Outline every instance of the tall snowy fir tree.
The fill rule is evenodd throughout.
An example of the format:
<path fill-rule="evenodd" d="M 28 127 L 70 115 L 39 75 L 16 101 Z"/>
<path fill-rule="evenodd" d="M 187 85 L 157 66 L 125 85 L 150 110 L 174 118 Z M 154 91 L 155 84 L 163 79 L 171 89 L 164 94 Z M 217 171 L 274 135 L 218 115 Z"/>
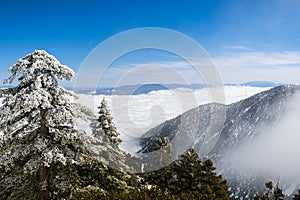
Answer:
<path fill-rule="evenodd" d="M 80 140 L 80 133 L 74 128 L 76 119 L 81 113 L 76 104 L 72 104 L 68 97 L 74 95 L 58 85 L 58 80 L 71 80 L 75 73 L 68 67 L 62 64 L 54 57 L 42 50 L 36 50 L 36 51 L 18 60 L 16 64 L 9 68 L 11 75 L 4 83 L 12 83 L 17 77 L 19 83 L 17 86 L 3 91 L 4 98 L 0 113 L 0 127 L 4 134 L 2 141 L 0 163 L 0 169 L 2 174 L 0 195 L 8 199 L 27 198 L 34 198 L 36 190 L 38 199 L 49 199 L 51 195 L 49 187 L 50 181 L 51 168 L 53 165 L 64 166 L 70 163 L 82 163 L 88 156 L 82 153 L 82 147 L 78 143 Z M 31 190 L 31 194 L 27 192 Z"/>
<path fill-rule="evenodd" d="M 99 108 L 99 116 L 96 122 L 92 127 L 93 127 L 93 133 L 95 137 L 104 137 L 108 139 L 111 143 L 118 147 L 121 142 L 121 139 L 117 136 L 119 136 L 117 129 L 114 124 L 113 119 L 110 114 L 110 112 L 106 101 L 104 97 L 102 101 L 101 100 L 101 105 L 97 108 Z"/>
<path fill-rule="evenodd" d="M 83 134 L 75 128 L 76 119 L 84 115 L 80 106 L 71 102 L 69 97 L 74 94 L 59 86 L 58 80 L 71 80 L 75 73 L 68 67 L 62 64 L 53 56 L 42 50 L 37 50 L 32 53 L 18 60 L 16 64 L 9 68 L 11 75 L 4 83 L 11 83 L 17 79 L 18 85 L 3 91 L 3 104 L 0 110 L 0 128 L 3 133 L 0 150 L 0 196 L 5 199 L 53 199 L 58 196 L 73 189 L 78 182 L 76 175 L 74 165 L 81 166 L 93 159 L 83 145 L 82 140 Z"/>
<path fill-rule="evenodd" d="M 127 171 L 128 169 L 126 165 L 126 154 L 120 150 L 119 146 L 121 142 L 121 138 L 118 138 L 119 134 L 113 122 L 113 118 L 111 117 L 109 109 L 106 100 L 103 98 L 99 107 L 98 117 L 90 125 L 92 129 L 93 135 L 98 142 L 93 144 L 94 147 L 105 146 L 106 151 L 102 151 L 98 154 L 93 154 L 97 157 L 105 159 L 111 167 L 120 171 Z"/>

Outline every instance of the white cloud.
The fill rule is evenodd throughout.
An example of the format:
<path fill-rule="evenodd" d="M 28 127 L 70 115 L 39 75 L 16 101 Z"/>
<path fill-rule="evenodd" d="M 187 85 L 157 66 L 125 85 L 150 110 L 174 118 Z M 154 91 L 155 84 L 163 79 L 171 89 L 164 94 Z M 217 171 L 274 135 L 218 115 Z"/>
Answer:
<path fill-rule="evenodd" d="M 216 65 L 219 70 L 222 77 L 225 82 L 236 83 L 254 80 L 264 80 L 271 81 L 279 83 L 287 83 L 300 84 L 300 51 L 285 51 L 281 52 L 236 52 L 228 53 L 224 55 L 214 58 L 213 59 Z"/>
<path fill-rule="evenodd" d="M 228 53 L 218 57 L 214 58 L 213 59 L 217 66 L 224 67 L 230 67 L 243 68 L 248 67 L 253 68 L 257 68 L 268 67 L 266 68 L 275 67 L 290 67 L 290 65 L 296 65 L 300 67 L 300 51 L 294 51 L 272 52 L 268 52 L 259 51 L 255 52 L 234 52 Z"/>
<path fill-rule="evenodd" d="M 289 83 L 300 84 L 300 51 L 285 51 L 277 52 L 255 51 L 244 51 L 249 47 L 243 46 L 225 46 L 225 48 L 234 50 L 212 58 L 212 60 L 216 67 L 224 83 L 238 83 L 256 80 L 262 80 L 271 81 L 279 83 Z M 201 75 L 189 62 L 183 60 L 177 61 L 163 61 L 155 63 L 125 63 L 121 66 L 108 68 L 106 72 L 101 77 L 97 69 L 80 73 L 82 82 L 79 85 L 96 87 L 95 86 L 100 79 L 100 87 L 109 87 L 119 85 L 139 84 L 148 83 L 162 83 L 160 84 L 175 83 L 185 84 L 194 83 L 204 83 L 205 79 L 209 79 L 212 77 L 202 77 L 205 75 L 215 73 L 212 69 L 212 65 L 211 61 L 204 58 L 198 59 L 194 58 L 190 58 L 190 60 L 200 66 L 202 73 Z"/>
<path fill-rule="evenodd" d="M 126 142 L 128 136 L 139 137 L 149 129 L 167 120 L 175 117 L 190 109 L 206 103 L 210 103 L 212 99 L 209 89 L 199 89 L 194 91 L 187 89 L 179 88 L 174 90 L 169 90 L 153 91 L 148 94 L 134 95 L 114 95 L 110 96 L 98 95 L 86 95 L 80 94 L 78 99 L 79 103 L 87 106 L 94 110 L 95 114 L 98 112 L 98 107 L 103 97 L 106 98 L 110 106 L 111 112 L 114 118 L 114 122 L 121 133 L 122 139 Z M 225 99 L 225 103 L 228 104 L 244 99 L 257 93 L 268 89 L 270 88 L 261 88 L 241 86 L 224 86 Z M 124 149 L 128 151 L 133 152 L 139 148 L 131 146 L 132 147 L 125 146 L 129 143 L 125 142 L 122 144 Z M 86 131 L 90 133 L 89 126 L 80 120 L 79 127 L 86 129 Z M 223 102 L 223 100 L 218 102 Z"/>
<path fill-rule="evenodd" d="M 233 52 L 225 53 L 219 56 L 212 58 L 221 77 L 225 83 L 239 83 L 256 80 L 262 80 L 271 81 L 279 83 L 287 83 L 300 84 L 300 51 L 288 51 L 276 52 L 254 51 L 235 51 Z M 172 66 L 180 72 L 185 73 L 191 77 L 194 77 L 188 74 L 195 74 L 193 71 L 194 69 L 185 62 L 170 62 L 168 65 Z M 194 78 L 190 80 L 196 80 L 195 76 Z M 195 62 L 201 62 L 200 60 Z"/>
<path fill-rule="evenodd" d="M 252 50 L 252 49 L 246 46 L 240 45 L 224 45 L 226 46 L 221 47 L 225 49 L 238 50 L 248 51 Z"/>

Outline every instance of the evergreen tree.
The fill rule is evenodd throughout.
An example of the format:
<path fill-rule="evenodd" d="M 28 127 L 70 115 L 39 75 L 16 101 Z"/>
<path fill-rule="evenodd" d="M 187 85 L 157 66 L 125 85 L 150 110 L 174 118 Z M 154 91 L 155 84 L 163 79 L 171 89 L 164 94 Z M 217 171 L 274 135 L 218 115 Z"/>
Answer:
<path fill-rule="evenodd" d="M 156 185 L 163 189 L 167 189 L 174 194 L 178 194 L 184 192 L 197 191 L 200 196 L 204 199 L 230 199 L 228 196 L 228 190 L 226 181 L 222 180 L 222 177 L 217 175 L 214 171 L 215 169 L 211 160 L 207 160 L 203 162 L 199 159 L 199 155 L 192 149 L 188 149 L 184 155 L 180 155 L 179 159 L 170 165 L 156 171 L 147 173 L 143 175 L 144 180 L 145 184 Z"/>
<path fill-rule="evenodd" d="M 300 189 L 298 189 L 298 191 L 295 195 L 294 193 L 293 200 L 300 200 Z"/>
<path fill-rule="evenodd" d="M 93 129 L 93 134 L 95 137 L 107 139 L 113 144 L 117 146 L 118 148 L 121 141 L 121 140 L 122 139 L 118 138 L 119 134 L 113 122 L 113 118 L 111 117 L 109 109 L 106 101 L 104 97 L 103 99 L 100 106 L 98 107 L 99 109 L 99 116 L 96 122 L 97 123 L 95 123 L 91 125 Z"/>
<path fill-rule="evenodd" d="M 126 155 L 125 162 L 126 164 L 129 168 L 129 170 L 138 174 L 139 173 L 144 173 L 145 171 L 149 171 L 154 168 L 153 167 L 152 163 L 148 162 L 150 161 L 148 160 L 141 156 L 142 157 L 137 157 L 128 153 Z"/>
<path fill-rule="evenodd" d="M 113 122 L 113 118 L 111 117 L 109 109 L 104 97 L 99 107 L 99 114 L 98 118 L 93 121 L 90 125 L 91 126 L 96 143 L 90 144 L 93 148 L 105 147 L 106 151 L 101 150 L 95 153 L 94 155 L 101 158 L 105 159 L 108 165 L 120 171 L 124 172 L 129 170 L 128 166 L 126 166 L 126 154 L 120 150 L 119 146 L 121 142 L 121 138 L 118 138 L 119 134 Z"/>
<path fill-rule="evenodd" d="M 173 152 L 171 144 L 168 137 L 164 137 L 162 138 L 157 138 L 155 144 L 155 152 L 154 152 L 152 157 L 148 156 L 146 157 L 142 157 L 144 160 L 148 168 L 147 171 L 151 169 L 156 169 L 157 167 L 161 168 L 158 170 L 152 171 L 145 173 L 141 175 L 146 180 L 145 182 L 151 181 L 151 184 L 158 185 L 163 188 L 167 188 L 169 184 L 172 179 L 172 170 L 170 166 L 168 165 L 172 164 L 173 156 Z"/>
<path fill-rule="evenodd" d="M 164 137 L 162 138 L 157 138 L 155 143 L 154 162 L 159 166 L 163 167 L 169 165 L 173 160 L 174 154 L 173 156 L 173 151 L 172 146 L 168 137 Z"/>
<path fill-rule="evenodd" d="M 278 182 L 274 191 L 274 199 L 277 200 L 284 200 L 285 198 L 285 196 L 282 190 L 283 189 L 280 189 L 278 184 Z"/>
<path fill-rule="evenodd" d="M 228 199 L 228 189 L 226 180 L 222 180 L 222 176 L 216 174 L 215 169 L 217 169 L 213 166 L 213 162 L 209 159 L 204 161 L 199 160 L 199 155 L 192 149 L 188 149 L 185 154 L 181 155 L 179 160 L 176 164 L 176 170 L 178 175 L 179 183 L 180 190 L 192 190 L 190 191 L 196 190 L 201 191 L 202 196 L 209 198 L 213 197 L 216 199 Z"/>
<path fill-rule="evenodd" d="M 211 191 L 209 190 L 212 190 L 214 194 L 217 198 L 224 197 L 226 197 L 228 194 L 228 190 L 227 181 L 222 179 L 222 175 L 217 175 L 215 171 L 216 169 L 214 166 L 212 161 L 208 159 L 203 162 L 202 163 L 202 170 L 199 182 L 202 183 L 201 189 L 204 196 L 207 195 L 209 195 Z"/>
<path fill-rule="evenodd" d="M 180 155 L 180 159 L 176 162 L 175 168 L 176 172 L 178 172 L 177 176 L 180 184 L 178 184 L 176 189 L 179 190 L 193 190 L 197 189 L 200 185 L 198 183 L 201 176 L 202 164 L 200 160 L 198 160 L 199 156 L 193 149 L 188 149 L 185 154 Z"/>
<path fill-rule="evenodd" d="M 38 50 L 18 60 L 16 64 L 9 68 L 11 75 L 4 83 L 10 83 L 18 77 L 19 84 L 15 87 L 7 89 L 3 91 L 4 98 L 0 112 L 0 127 L 4 134 L 1 147 L 0 167 L 0 171 L 4 173 L 0 186 L 1 188 L 0 195 L 8 198 L 24 198 L 24 193 L 30 190 L 37 191 L 37 199 L 49 199 L 49 171 L 52 165 L 60 165 L 64 166 L 73 162 L 81 163 L 88 157 L 82 153 L 81 146 L 76 142 L 80 141 L 80 133 L 74 128 L 76 119 L 80 114 L 80 109 L 78 109 L 76 104 L 71 103 L 67 96 L 72 96 L 73 94 L 58 85 L 58 79 L 63 80 L 71 80 L 75 73 L 68 67 L 60 64 L 58 60 L 43 50 Z"/>
<path fill-rule="evenodd" d="M 75 95 L 59 86 L 58 80 L 71 80 L 75 73 L 68 67 L 63 65 L 54 57 L 41 49 L 18 60 L 16 64 L 9 68 L 11 75 L 4 83 L 11 83 L 17 79 L 19 85 L 3 90 L 3 101 L 0 110 L 0 128 L 3 133 L 0 149 L 0 198 L 5 199 L 69 199 L 78 192 L 85 192 L 91 189 L 90 184 L 94 184 L 93 188 L 98 191 L 109 190 L 108 186 L 113 186 L 121 189 L 128 186 L 125 180 L 126 174 L 114 170 L 106 166 L 109 159 L 104 159 L 100 157 L 93 157 L 91 153 L 104 155 L 108 151 L 115 150 L 110 146 L 95 146 L 100 141 L 95 138 L 86 136 L 82 131 L 76 130 L 76 118 L 86 116 L 86 109 L 77 104 L 71 102 L 69 97 Z M 89 178 L 91 172 L 94 176 Z"/>
<path fill-rule="evenodd" d="M 266 187 L 265 190 L 264 194 L 258 194 L 253 198 L 256 200 L 284 200 L 285 196 L 283 192 L 279 187 L 279 183 L 277 181 L 276 187 L 273 181 L 270 181 L 266 183 L 265 186 Z"/>

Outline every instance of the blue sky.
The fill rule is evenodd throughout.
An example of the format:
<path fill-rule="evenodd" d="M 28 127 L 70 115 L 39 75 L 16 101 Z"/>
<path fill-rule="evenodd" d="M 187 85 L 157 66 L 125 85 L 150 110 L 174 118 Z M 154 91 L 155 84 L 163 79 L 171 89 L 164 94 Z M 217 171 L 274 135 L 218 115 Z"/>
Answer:
<path fill-rule="evenodd" d="M 68 65 L 77 71 L 88 53 L 101 42 L 113 35 L 129 29 L 144 27 L 160 27 L 172 29 L 183 33 L 194 39 L 206 49 L 213 59 L 219 69 L 224 82 L 243 82 L 263 79 L 268 81 L 299 83 L 298 78 L 300 74 L 300 2 L 296 0 L 267 0 L 263 1 L 255 0 L 231 0 L 225 1 L 209 0 L 203 1 L 199 0 L 181 1 L 177 0 L 127 1 L 110 1 L 106 0 L 98 1 L 79 1 L 33 0 L 29 1 L 3 0 L 0 4 L 0 80 L 8 76 L 7 68 L 15 63 L 17 59 L 37 49 L 44 49 L 55 56 L 64 64 Z M 144 62 L 136 58 L 130 62 Z M 147 59 L 151 58 L 151 53 Z"/>

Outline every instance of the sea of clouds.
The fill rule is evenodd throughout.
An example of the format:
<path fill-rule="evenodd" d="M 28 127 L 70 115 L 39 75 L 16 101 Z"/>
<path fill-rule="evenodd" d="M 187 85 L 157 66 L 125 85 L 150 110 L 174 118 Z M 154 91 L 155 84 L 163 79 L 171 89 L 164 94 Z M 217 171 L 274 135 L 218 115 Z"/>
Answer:
<path fill-rule="evenodd" d="M 135 151 L 138 147 L 129 141 L 133 138 L 139 137 L 145 133 L 148 130 L 167 120 L 175 117 L 190 109 L 191 109 L 203 104 L 214 102 L 229 104 L 245 99 L 257 93 L 270 89 L 269 87 L 232 86 L 224 86 L 222 89 L 225 95 L 224 99 L 216 100 L 212 100 L 212 91 L 207 88 L 193 90 L 184 88 L 180 88 L 172 90 L 167 90 L 153 91 L 147 94 L 133 95 L 108 95 L 110 96 L 103 95 L 79 94 L 78 102 L 92 109 L 97 114 L 99 105 L 104 97 L 107 101 L 116 126 L 121 134 L 121 137 L 123 141 L 121 148 L 124 150 L 131 152 Z M 84 129 L 88 133 L 92 133 L 88 123 L 81 120 L 78 123 L 78 128 Z"/>

